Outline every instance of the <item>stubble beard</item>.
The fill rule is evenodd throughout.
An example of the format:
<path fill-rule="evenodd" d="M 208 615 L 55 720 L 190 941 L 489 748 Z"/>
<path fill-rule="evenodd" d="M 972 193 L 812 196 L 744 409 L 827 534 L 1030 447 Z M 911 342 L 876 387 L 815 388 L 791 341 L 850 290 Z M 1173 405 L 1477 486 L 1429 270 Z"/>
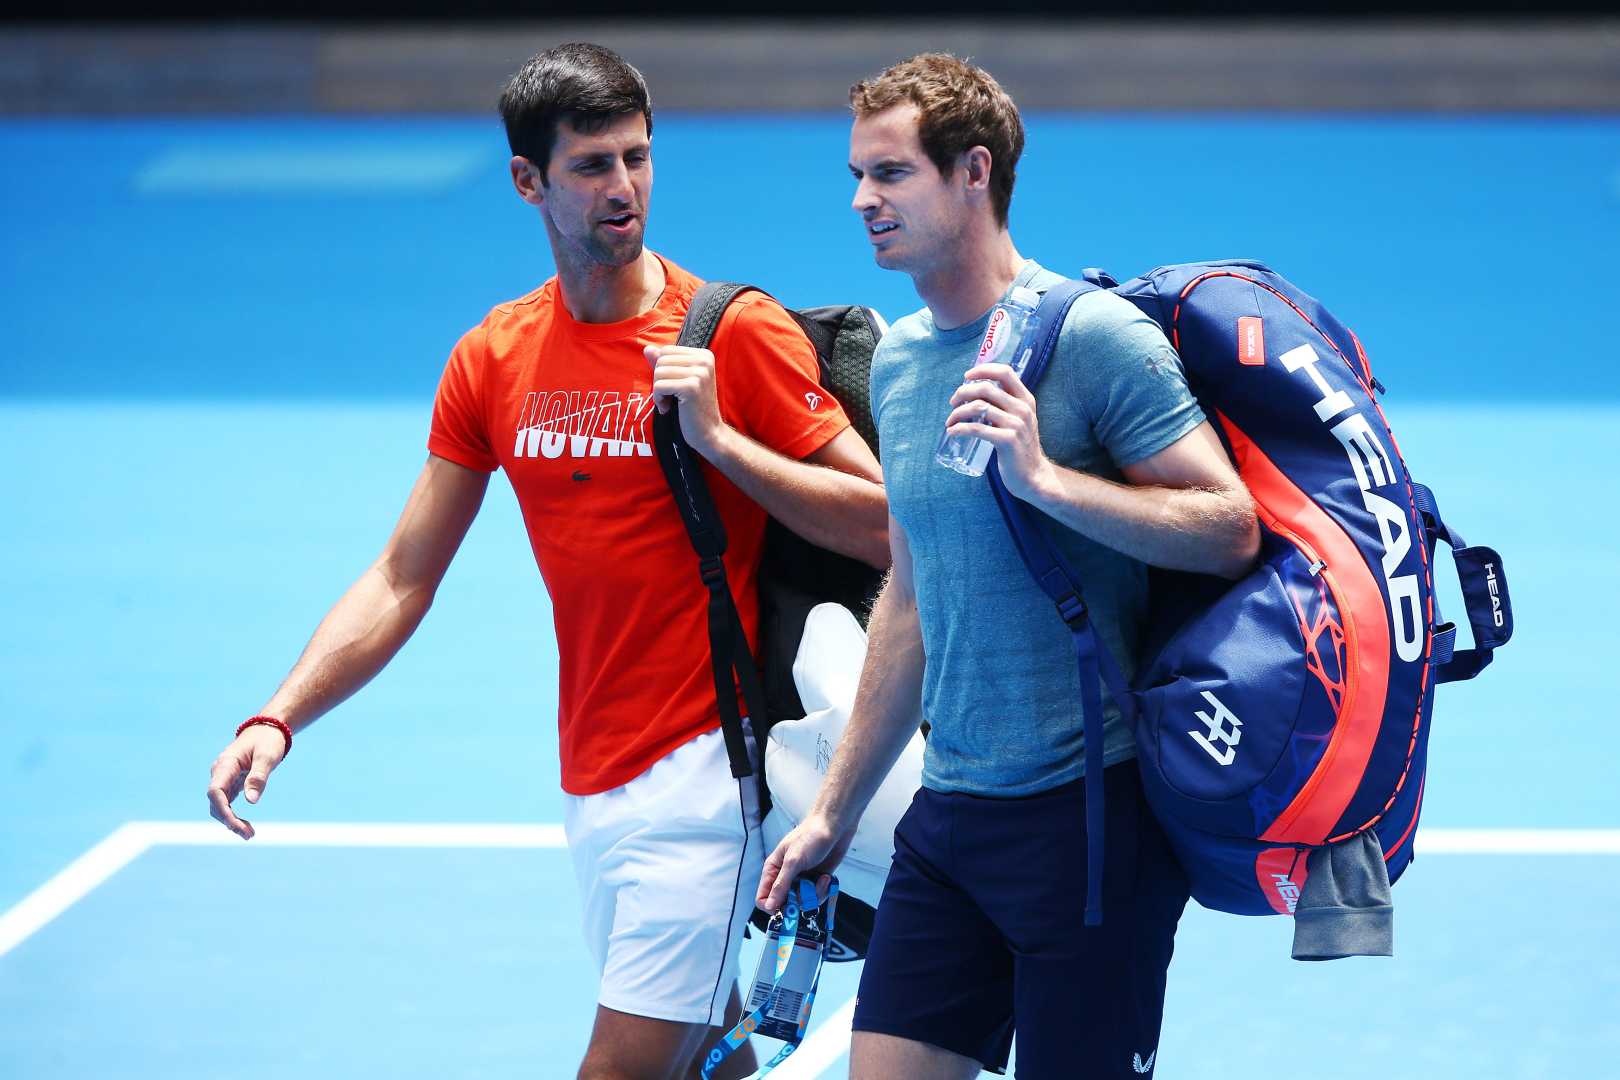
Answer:
<path fill-rule="evenodd" d="M 904 260 L 895 253 L 891 253 L 888 249 L 873 246 L 874 263 L 881 269 L 904 272 L 906 268 L 903 264 Z"/>
<path fill-rule="evenodd" d="M 541 214 L 556 260 L 571 267 L 575 272 L 589 275 L 592 271 L 621 269 L 641 258 L 644 248 L 644 218 L 640 227 L 630 235 L 616 238 L 609 235 L 601 227 L 593 226 L 579 239 L 565 235 L 557 226 L 548 213 Z"/>
<path fill-rule="evenodd" d="M 638 228 L 632 235 L 618 238 L 605 235 L 598 229 L 593 229 L 586 242 L 583 253 L 588 261 L 604 268 L 618 269 L 630 264 L 641 258 L 644 248 L 644 228 Z"/>

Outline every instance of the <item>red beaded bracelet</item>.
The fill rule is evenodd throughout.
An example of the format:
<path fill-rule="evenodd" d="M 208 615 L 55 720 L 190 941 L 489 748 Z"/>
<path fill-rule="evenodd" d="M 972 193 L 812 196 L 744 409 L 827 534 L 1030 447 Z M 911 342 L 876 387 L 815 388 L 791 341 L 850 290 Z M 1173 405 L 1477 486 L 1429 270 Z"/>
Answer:
<path fill-rule="evenodd" d="M 257 725 L 272 726 L 282 734 L 286 742 L 283 757 L 290 753 L 292 742 L 292 733 L 288 725 L 280 719 L 272 717 L 260 715 L 251 718 L 241 724 L 236 731 L 236 735 L 240 736 L 249 727 Z"/>

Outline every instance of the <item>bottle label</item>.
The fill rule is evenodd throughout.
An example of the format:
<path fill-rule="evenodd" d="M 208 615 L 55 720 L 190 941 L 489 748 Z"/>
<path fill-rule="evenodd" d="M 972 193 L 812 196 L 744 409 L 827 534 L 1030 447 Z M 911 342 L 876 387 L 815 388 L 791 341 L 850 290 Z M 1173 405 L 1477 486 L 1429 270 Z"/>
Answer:
<path fill-rule="evenodd" d="M 1010 318 L 1007 309 L 999 305 L 993 312 L 977 357 L 977 363 L 992 362 L 1005 349 L 1010 328 Z"/>

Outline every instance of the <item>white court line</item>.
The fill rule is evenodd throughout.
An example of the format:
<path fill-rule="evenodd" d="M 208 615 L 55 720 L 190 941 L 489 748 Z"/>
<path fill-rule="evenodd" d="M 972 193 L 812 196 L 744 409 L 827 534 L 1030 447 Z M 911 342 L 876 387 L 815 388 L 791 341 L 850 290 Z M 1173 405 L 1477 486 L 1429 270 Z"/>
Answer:
<path fill-rule="evenodd" d="M 150 846 L 150 842 L 137 824 L 129 823 L 122 826 L 85 852 L 41 886 L 0 916 L 0 957 L 4 955 L 141 854 Z"/>
<path fill-rule="evenodd" d="M 0 957 L 6 954 L 152 846 L 240 846 L 242 841 L 212 821 L 172 822 L 134 822 L 121 826 L 0 916 Z M 563 829 L 555 824 L 268 823 L 259 827 L 250 847 L 512 848 L 517 849 L 553 849 L 565 846 Z M 1418 834 L 1417 850 L 1424 855 L 1620 855 L 1620 829 L 1430 829 Z M 776 1073 L 783 1080 L 815 1080 L 847 1051 L 854 1008 L 853 998 L 825 1018 Z"/>
<path fill-rule="evenodd" d="M 271 823 L 257 826 L 254 839 L 246 843 L 212 820 L 191 822 L 131 822 L 123 828 L 138 830 L 152 845 L 209 846 L 345 847 L 416 848 L 447 847 L 468 848 L 562 848 L 567 844 L 561 824 L 343 823 Z"/>
<path fill-rule="evenodd" d="M 1420 830 L 1416 843 L 1416 853 L 1426 855 L 1478 854 L 1483 855 L 1620 855 L 1620 829 L 1457 829 Z"/>
<path fill-rule="evenodd" d="M 0 916 L 0 957 L 7 953 L 152 846 L 236 846 L 244 843 L 212 821 L 178 822 L 133 822 L 124 824 Z M 560 824 L 330 823 L 270 823 L 259 827 L 251 845 L 276 847 L 501 848 L 560 848 L 566 845 Z M 1620 829 L 1437 829 L 1422 831 L 1416 840 L 1419 853 L 1427 855 L 1620 855 Z M 795 1057 L 812 1044 L 808 1038 Z"/>
<path fill-rule="evenodd" d="M 154 845 L 186 846 L 343 847 L 563 848 L 566 843 L 560 824 L 502 824 L 270 823 L 257 827 L 255 839 L 246 843 L 214 821 L 125 823 L 0 916 L 0 957 L 10 951 Z"/>

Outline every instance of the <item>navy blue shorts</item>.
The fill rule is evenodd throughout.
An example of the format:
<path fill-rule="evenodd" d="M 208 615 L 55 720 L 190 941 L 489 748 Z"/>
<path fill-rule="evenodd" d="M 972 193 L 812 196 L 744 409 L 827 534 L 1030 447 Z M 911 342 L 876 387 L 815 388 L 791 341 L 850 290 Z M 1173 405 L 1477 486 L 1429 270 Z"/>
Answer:
<path fill-rule="evenodd" d="M 1105 771 L 1106 837 L 1102 926 L 1083 926 L 1087 854 L 1083 780 L 1025 798 L 995 798 L 920 790 L 896 829 L 896 855 L 880 903 L 854 1015 L 853 1029 L 926 1042 L 977 1060 L 993 1072 L 1004 1072 L 1015 1029 L 1017 1034 L 1017 1075 L 1022 1078 L 1124 1077 L 1139 1080 L 1154 1069 L 1174 932 L 1188 897 L 1187 880 L 1144 801 L 1134 760 Z"/>

